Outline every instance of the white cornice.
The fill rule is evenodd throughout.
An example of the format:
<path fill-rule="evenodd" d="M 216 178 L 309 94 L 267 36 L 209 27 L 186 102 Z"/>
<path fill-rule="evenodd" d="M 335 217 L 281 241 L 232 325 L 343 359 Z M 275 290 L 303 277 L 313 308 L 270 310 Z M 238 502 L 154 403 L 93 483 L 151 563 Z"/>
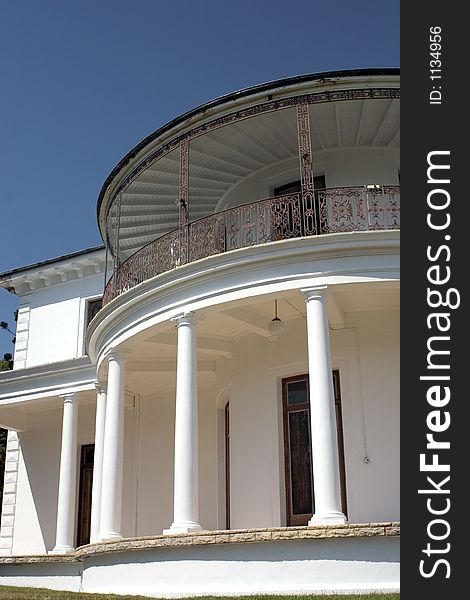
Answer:
<path fill-rule="evenodd" d="M 9 371 L 0 373 L 0 408 L 4 405 L 54 396 L 68 392 L 73 392 L 93 389 L 96 382 L 96 371 L 88 356 L 77 359 Z"/>
<path fill-rule="evenodd" d="M 86 277 L 93 276 L 104 273 L 105 267 L 105 253 L 104 249 L 100 249 L 96 253 L 79 256 L 75 256 L 69 259 L 62 259 L 51 263 L 45 264 L 12 274 L 5 278 L 0 280 L 0 286 L 19 296 L 26 295 L 36 291 Z"/>

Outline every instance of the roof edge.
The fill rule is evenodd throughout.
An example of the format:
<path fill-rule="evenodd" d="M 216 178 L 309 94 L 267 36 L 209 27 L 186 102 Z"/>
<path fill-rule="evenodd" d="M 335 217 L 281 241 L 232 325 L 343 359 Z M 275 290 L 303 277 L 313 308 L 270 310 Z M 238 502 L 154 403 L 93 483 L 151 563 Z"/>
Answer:
<path fill-rule="evenodd" d="M 101 250 L 105 248 L 104 243 L 99 245 L 95 246 L 63 255 L 53 258 L 44 260 L 21 267 L 15 268 L 11 270 L 0 272 L 0 280 L 5 279 L 14 275 L 20 273 L 40 267 L 76 257 L 92 253 Z"/>

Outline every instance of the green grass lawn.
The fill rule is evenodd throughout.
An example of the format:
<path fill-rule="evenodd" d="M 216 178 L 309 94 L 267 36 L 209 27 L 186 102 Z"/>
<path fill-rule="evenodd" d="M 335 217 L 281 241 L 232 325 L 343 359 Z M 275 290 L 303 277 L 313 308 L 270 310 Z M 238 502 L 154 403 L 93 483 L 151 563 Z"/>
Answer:
<path fill-rule="evenodd" d="M 125 596 L 110 594 L 91 594 L 49 590 L 36 588 L 0 586 L 0 599 L 3 600 L 148 600 L 148 597 L 138 596 Z M 240 596 L 235 600 L 311 600 L 317 598 L 323 598 L 323 600 L 399 600 L 399 593 L 393 593 L 391 594 L 342 595 L 314 596 L 315 595 L 296 596 L 282 596 L 266 595 Z M 198 597 L 198 600 L 221 600 L 221 597 L 205 596 L 207 597 Z"/>

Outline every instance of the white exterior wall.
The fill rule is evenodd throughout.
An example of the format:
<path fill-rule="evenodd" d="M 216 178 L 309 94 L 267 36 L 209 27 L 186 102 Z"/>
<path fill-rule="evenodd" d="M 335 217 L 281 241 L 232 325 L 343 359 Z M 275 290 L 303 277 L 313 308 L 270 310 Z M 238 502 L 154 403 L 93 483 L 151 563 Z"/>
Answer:
<path fill-rule="evenodd" d="M 172 522 L 172 511 L 174 400 L 166 398 L 161 402 L 150 400 L 141 403 L 144 408 L 139 418 L 138 409 L 132 408 L 132 401 L 128 401 L 125 414 L 123 521 L 123 536 L 131 536 L 158 533 Z M 19 466 L 15 512 L 16 516 L 12 551 L 13 555 L 44 553 L 53 548 L 55 537 L 62 416 L 60 408 L 35 414 L 29 430 L 19 434 L 20 441 Z M 204 499 L 200 518 L 211 528 L 215 528 L 213 521 L 215 498 L 215 487 L 212 476 L 214 468 L 208 472 L 216 432 L 212 431 L 206 436 L 202 436 L 200 455 L 205 458 L 200 473 L 200 489 Z M 77 466 L 80 459 L 80 445 L 94 442 L 94 406 L 89 404 L 79 408 L 79 423 L 77 457 Z M 210 429 L 211 416 L 205 417 L 209 403 L 201 401 L 201 424 L 203 429 Z M 136 456 L 140 448 L 139 480 L 138 482 Z M 139 421 L 142 427 L 139 440 Z"/>
<path fill-rule="evenodd" d="M 136 561 L 132 555 L 110 556 L 91 557 L 85 560 L 82 590 L 94 593 L 108 593 L 116 590 L 116 581 L 120 581 L 119 593 L 136 594 L 164 597 L 217 595 L 226 596 L 266 593 L 270 594 L 287 593 L 369 591 L 373 590 L 394 591 L 399 588 L 398 538 L 385 539 L 333 540 L 307 540 L 258 544 L 214 544 L 200 548 L 169 548 L 142 552 Z"/>
<path fill-rule="evenodd" d="M 34 413 L 30 418 L 30 429 L 19 434 L 20 445 L 18 477 L 12 554 L 16 555 L 45 553 L 54 547 L 55 541 L 62 418 L 61 400 L 57 400 L 57 409 Z M 125 443 L 123 513 L 123 532 L 125 536 L 135 536 L 135 494 L 136 486 L 133 449 L 134 445 L 134 418 L 133 409 L 128 409 L 125 416 Z M 76 459 L 78 468 L 80 463 L 80 445 L 94 443 L 94 430 L 95 408 L 93 403 L 79 405 L 78 441 Z M 77 500 L 76 509 L 78 512 L 79 470 L 77 467 Z"/>
<path fill-rule="evenodd" d="M 331 332 L 332 367 L 340 369 L 349 518 L 349 522 L 399 521 L 399 456 L 398 312 L 382 312 L 362 315 L 357 318 L 357 330 L 348 329 Z M 220 373 L 220 390 L 229 385 L 231 442 L 231 528 L 279 526 L 286 525 L 285 516 L 281 378 L 307 373 L 305 321 L 299 320 L 290 324 L 282 339 L 272 343 L 252 336 L 249 341 L 245 338 L 235 345 L 235 357 L 225 364 L 225 373 Z M 368 443 L 367 453 L 364 447 L 364 436 Z M 369 464 L 364 463 L 367 454 Z"/>
<path fill-rule="evenodd" d="M 357 327 L 356 334 L 357 345 L 352 344 L 350 358 L 351 372 L 362 375 L 355 381 L 358 388 L 351 403 L 350 419 L 354 426 L 350 427 L 345 422 L 345 435 L 348 435 L 348 448 L 345 448 L 347 463 L 350 511 L 354 521 L 361 522 L 365 519 L 369 521 L 400 520 L 399 499 L 400 480 L 399 429 L 399 311 L 358 313 L 351 317 L 351 325 Z M 364 463 L 364 425 L 369 464 Z M 356 436 L 351 436 L 351 430 L 357 432 Z M 363 400 L 363 412 L 360 400 L 362 394 Z"/>
<path fill-rule="evenodd" d="M 20 360 L 17 365 L 15 356 L 15 369 L 62 361 L 79 357 L 84 355 L 84 336 L 87 300 L 96 298 L 101 296 L 103 292 L 104 276 L 99 274 L 94 276 L 90 276 L 37 290 L 22 297 L 20 301 L 19 313 L 21 317 L 20 328 L 20 346 L 16 351 Z"/>
<path fill-rule="evenodd" d="M 173 516 L 174 395 L 167 395 L 160 398 L 150 397 L 139 399 L 126 394 L 124 451 L 123 537 L 159 534 L 172 523 Z M 62 413 L 58 399 L 58 409 L 35 413 L 29 430 L 20 434 L 20 455 L 13 548 L 13 555 L 45 553 L 54 547 L 56 523 Z M 200 467 L 199 471 L 200 519 L 206 529 L 217 529 L 216 471 L 217 467 L 216 438 L 216 418 L 214 389 L 201 389 L 200 393 L 199 410 Z M 94 428 L 95 408 L 92 403 L 79 406 L 77 461 L 79 467 L 81 445 L 94 443 Z M 77 511 L 79 488 L 78 484 L 79 470 L 77 468 Z"/>
<path fill-rule="evenodd" d="M 265 541 L 258 543 L 214 543 L 176 547 L 106 550 L 95 555 L 89 555 L 72 563 L 37 561 L 24 564 L 2 564 L 2 582 L 6 585 L 40 587 L 92 593 L 136 594 L 154 597 L 188 597 L 213 595 L 223 597 L 240 595 L 279 594 L 395 592 L 399 590 L 399 537 L 385 536 Z"/>
<path fill-rule="evenodd" d="M 138 488 L 137 535 L 152 535 L 161 534 L 162 530 L 168 528 L 173 520 L 174 429 L 175 409 L 175 394 L 166 394 L 159 397 L 147 395 L 140 403 L 139 481 Z M 198 473 L 199 489 L 199 520 L 204 529 L 217 529 L 217 452 L 215 395 L 213 388 L 204 388 L 199 390 L 199 469 Z"/>
<path fill-rule="evenodd" d="M 60 410 L 49 410 L 34 414 L 34 426 L 28 430 L 19 434 L 20 448 L 20 461 L 18 477 L 18 490 L 16 504 L 16 514 L 13 545 L 13 555 L 30 554 L 40 554 L 52 549 L 55 542 L 55 529 L 57 506 L 58 478 L 62 417 Z"/>
<path fill-rule="evenodd" d="M 349 186 L 361 186 L 369 184 L 394 185 L 399 185 L 398 175 L 399 171 L 399 153 L 398 149 L 370 148 L 338 148 L 314 153 L 313 157 L 314 171 L 315 175 L 324 175 L 327 188 Z M 217 211 L 267 198 L 272 196 L 274 188 L 300 179 L 300 170 L 298 156 L 276 163 L 262 169 L 247 177 L 234 187 L 222 198 L 217 207 Z"/>

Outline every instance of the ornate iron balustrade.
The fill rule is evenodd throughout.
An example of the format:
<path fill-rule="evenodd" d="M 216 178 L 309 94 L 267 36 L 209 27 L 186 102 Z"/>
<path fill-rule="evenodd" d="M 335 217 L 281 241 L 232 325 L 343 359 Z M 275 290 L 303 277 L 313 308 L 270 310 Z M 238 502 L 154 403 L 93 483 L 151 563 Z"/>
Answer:
<path fill-rule="evenodd" d="M 400 186 L 370 186 L 334 188 L 315 191 L 313 196 L 304 197 L 299 193 L 270 198 L 232 208 L 208 216 L 193 222 L 187 228 L 174 230 L 154 240 L 133 254 L 114 271 L 106 287 L 103 302 L 105 304 L 129 289 L 157 275 L 175 268 L 187 262 L 192 262 L 210 256 L 245 247 L 298 237 L 356 231 L 400 229 Z"/>

